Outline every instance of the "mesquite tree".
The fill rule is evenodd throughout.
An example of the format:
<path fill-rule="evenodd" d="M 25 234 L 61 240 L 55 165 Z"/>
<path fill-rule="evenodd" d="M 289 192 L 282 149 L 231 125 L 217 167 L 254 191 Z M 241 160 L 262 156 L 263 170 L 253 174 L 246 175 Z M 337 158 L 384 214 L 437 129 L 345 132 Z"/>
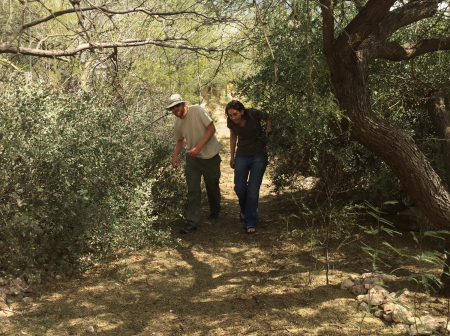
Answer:
<path fill-rule="evenodd" d="M 385 161 L 397 176 L 414 202 L 424 213 L 437 229 L 450 231 L 450 196 L 438 175 L 431 166 L 428 160 L 415 143 L 406 133 L 373 113 L 366 79 L 370 74 L 370 64 L 377 59 L 386 59 L 394 62 L 412 59 L 428 53 L 450 49 L 450 34 L 438 36 L 431 36 L 426 32 L 416 40 L 401 44 L 391 38 L 393 34 L 411 24 L 434 16 L 438 19 L 445 19 L 449 13 L 444 13 L 448 6 L 448 1 L 436 0 L 413 0 L 409 1 L 381 0 L 358 1 L 359 13 L 337 34 L 336 23 L 333 13 L 337 1 L 327 0 L 320 0 L 323 23 L 323 50 L 328 62 L 333 93 L 350 121 L 351 133 L 352 137 Z M 447 293 L 450 293 L 450 281 L 444 276 L 443 278 Z"/>

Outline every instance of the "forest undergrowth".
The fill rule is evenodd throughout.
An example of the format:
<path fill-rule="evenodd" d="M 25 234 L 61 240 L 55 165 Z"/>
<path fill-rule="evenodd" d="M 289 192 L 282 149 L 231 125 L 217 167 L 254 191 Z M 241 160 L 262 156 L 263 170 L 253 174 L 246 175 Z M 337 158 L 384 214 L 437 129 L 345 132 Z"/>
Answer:
<path fill-rule="evenodd" d="M 221 187 L 223 198 L 223 208 L 217 220 L 206 220 L 207 202 L 203 204 L 203 220 L 197 233 L 190 235 L 180 235 L 177 230 L 184 224 L 181 219 L 170 224 L 175 243 L 164 247 L 155 247 L 137 251 L 129 250 L 120 258 L 109 263 L 99 263 L 85 273 L 67 277 L 55 274 L 55 278 L 32 286 L 31 302 L 24 302 L 22 297 L 10 297 L 8 301 L 12 310 L 6 313 L 11 323 L 0 324 L 0 335 L 85 335 L 93 332 L 100 335 L 403 335 L 403 332 L 375 317 L 359 311 L 354 295 L 340 288 L 340 283 L 351 275 L 359 275 L 373 270 L 374 259 L 361 248 L 374 245 L 374 237 L 363 228 L 374 224 L 363 220 L 352 229 L 325 242 L 319 224 L 309 219 L 299 201 L 315 200 L 314 189 L 287 189 L 275 194 L 267 172 L 261 188 L 260 209 L 260 221 L 257 234 L 246 235 L 238 216 L 237 199 L 233 190 L 233 171 L 229 167 L 228 140 L 221 111 L 217 111 L 217 121 L 222 150 L 222 170 Z M 418 263 L 412 256 L 418 253 L 415 241 L 409 231 L 395 236 L 380 232 L 379 240 L 393 245 L 403 256 L 387 253 L 378 265 L 379 270 L 395 276 L 396 280 L 388 285 L 389 292 L 407 289 L 401 296 L 410 309 L 427 309 L 436 319 L 445 320 L 448 312 L 446 299 L 439 298 L 433 293 L 425 300 L 424 288 L 413 280 L 405 278 L 413 272 L 439 275 L 439 268 Z M 436 249 L 436 242 L 423 240 L 423 251 Z"/>

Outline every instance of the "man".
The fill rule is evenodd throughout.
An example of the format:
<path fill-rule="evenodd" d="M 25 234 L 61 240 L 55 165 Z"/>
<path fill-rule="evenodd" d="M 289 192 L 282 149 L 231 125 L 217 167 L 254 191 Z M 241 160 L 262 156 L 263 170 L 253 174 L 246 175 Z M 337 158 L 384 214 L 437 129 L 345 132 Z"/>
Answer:
<path fill-rule="evenodd" d="M 172 165 L 176 170 L 179 164 L 178 155 L 182 150 L 185 142 L 187 149 L 185 173 L 188 189 L 187 197 L 188 201 L 188 205 L 186 215 L 187 223 L 184 227 L 180 229 L 180 233 L 192 233 L 198 230 L 196 226 L 200 220 L 201 214 L 201 176 L 203 176 L 207 192 L 210 208 L 210 214 L 207 219 L 213 219 L 218 218 L 220 207 L 220 198 L 221 198 L 219 186 L 220 172 L 220 165 L 221 159 L 219 155 L 220 146 L 215 135 L 216 130 L 212 119 L 203 107 L 199 105 L 186 106 L 186 102 L 180 94 L 173 94 L 168 100 L 168 106 L 165 108 L 169 110 L 177 117 L 174 124 L 174 130 L 175 140 L 177 141 L 172 159 Z"/>

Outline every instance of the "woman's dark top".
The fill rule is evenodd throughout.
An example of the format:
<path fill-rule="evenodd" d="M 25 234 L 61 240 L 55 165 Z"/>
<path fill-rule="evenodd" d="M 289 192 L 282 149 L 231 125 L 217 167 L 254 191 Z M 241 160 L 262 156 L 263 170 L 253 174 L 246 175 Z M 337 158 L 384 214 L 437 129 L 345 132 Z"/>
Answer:
<path fill-rule="evenodd" d="M 229 118 L 227 118 L 227 127 L 235 132 L 238 138 L 236 154 L 246 156 L 253 156 L 262 153 L 266 151 L 263 131 L 261 125 L 261 119 L 266 119 L 267 115 L 259 110 L 253 109 L 244 109 L 247 113 L 246 124 L 242 127 L 235 123 Z"/>

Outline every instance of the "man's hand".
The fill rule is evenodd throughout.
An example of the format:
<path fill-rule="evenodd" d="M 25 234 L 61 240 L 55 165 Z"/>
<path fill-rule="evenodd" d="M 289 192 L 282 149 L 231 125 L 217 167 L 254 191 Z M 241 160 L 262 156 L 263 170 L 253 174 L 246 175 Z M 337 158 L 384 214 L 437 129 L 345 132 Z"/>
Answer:
<path fill-rule="evenodd" d="M 173 168 L 177 169 L 179 164 L 178 157 L 179 156 L 175 155 L 172 158 L 172 164 Z"/>
<path fill-rule="evenodd" d="M 234 157 L 230 158 L 230 166 L 233 170 L 234 168 L 234 158 L 232 158 Z"/>
<path fill-rule="evenodd" d="M 198 146 L 196 147 L 195 147 L 189 152 L 189 156 L 193 157 L 193 158 L 197 157 L 201 150 L 201 147 L 199 150 Z"/>

